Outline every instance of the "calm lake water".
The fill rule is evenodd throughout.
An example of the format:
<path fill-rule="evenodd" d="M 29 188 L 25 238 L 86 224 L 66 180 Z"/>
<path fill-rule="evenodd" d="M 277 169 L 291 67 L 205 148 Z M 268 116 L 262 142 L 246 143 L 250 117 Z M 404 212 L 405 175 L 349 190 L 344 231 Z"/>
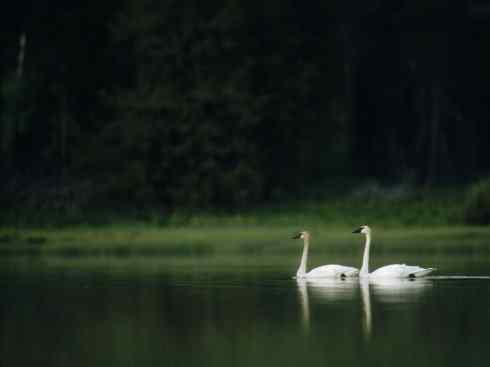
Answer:
<path fill-rule="evenodd" d="M 478 277 L 490 275 L 490 257 L 464 254 L 420 256 L 413 253 L 377 257 L 372 267 L 395 262 L 403 262 L 440 268 L 436 276 L 425 280 L 368 283 L 356 281 L 298 282 L 290 277 L 296 270 L 299 255 L 267 257 L 244 255 L 227 259 L 214 256 L 140 257 L 0 257 L 0 366 L 308 366 L 490 366 L 490 278 Z M 323 256 L 312 255 L 311 265 L 322 263 L 340 263 L 359 266 L 360 258 Z"/>

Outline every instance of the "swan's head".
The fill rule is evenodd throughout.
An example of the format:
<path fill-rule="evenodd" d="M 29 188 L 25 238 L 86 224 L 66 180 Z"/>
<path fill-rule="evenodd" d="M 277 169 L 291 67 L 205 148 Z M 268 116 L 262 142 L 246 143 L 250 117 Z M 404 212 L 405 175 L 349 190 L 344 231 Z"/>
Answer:
<path fill-rule="evenodd" d="M 369 234 L 371 231 L 370 227 L 366 225 L 363 225 L 353 231 L 352 233 Z"/>
<path fill-rule="evenodd" d="M 309 239 L 310 237 L 310 235 L 308 231 L 302 231 L 291 237 L 294 239 Z"/>

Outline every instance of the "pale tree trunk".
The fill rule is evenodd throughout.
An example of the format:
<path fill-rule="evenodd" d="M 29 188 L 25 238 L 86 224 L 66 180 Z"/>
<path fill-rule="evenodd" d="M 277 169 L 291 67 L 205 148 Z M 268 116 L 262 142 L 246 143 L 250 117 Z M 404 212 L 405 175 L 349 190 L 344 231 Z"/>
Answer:
<path fill-rule="evenodd" d="M 439 140 L 440 109 L 440 91 L 438 87 L 434 85 L 432 88 L 431 99 L 432 109 L 430 121 L 428 121 L 429 125 L 429 130 L 428 165 L 428 169 L 425 183 L 428 187 L 432 184 L 436 175 L 438 162 Z"/>
<path fill-rule="evenodd" d="M 355 49 L 351 26 L 344 24 L 340 27 L 340 31 L 343 53 L 343 63 L 344 85 L 344 115 L 343 117 L 348 126 L 352 126 L 353 122 L 354 111 L 356 106 L 354 92 L 355 59 L 356 58 Z"/>
<path fill-rule="evenodd" d="M 24 62 L 25 56 L 26 38 L 26 34 L 23 32 L 19 38 L 19 50 L 17 62 L 17 70 L 16 74 L 18 80 L 22 79 L 23 75 Z"/>
<path fill-rule="evenodd" d="M 429 134 L 428 139 L 428 167 L 425 183 L 426 186 L 431 186 L 436 180 L 438 175 L 443 173 L 444 169 L 451 165 L 449 163 L 450 160 L 444 127 L 447 123 L 448 113 L 448 104 L 441 87 L 437 83 L 433 83 L 430 99 L 431 103 L 431 111 L 428 129 Z"/>

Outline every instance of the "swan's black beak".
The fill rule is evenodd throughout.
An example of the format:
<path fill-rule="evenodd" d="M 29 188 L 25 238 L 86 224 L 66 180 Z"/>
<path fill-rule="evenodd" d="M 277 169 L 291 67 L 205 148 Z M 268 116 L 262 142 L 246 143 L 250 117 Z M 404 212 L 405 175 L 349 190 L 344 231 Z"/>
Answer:
<path fill-rule="evenodd" d="M 355 234 L 360 233 L 361 233 L 361 232 L 363 228 L 361 227 L 358 228 L 353 231 L 351 232 L 353 233 L 357 233 Z"/>
<path fill-rule="evenodd" d="M 301 233 L 299 233 L 295 235 L 291 238 L 294 239 L 299 239 L 301 237 Z"/>

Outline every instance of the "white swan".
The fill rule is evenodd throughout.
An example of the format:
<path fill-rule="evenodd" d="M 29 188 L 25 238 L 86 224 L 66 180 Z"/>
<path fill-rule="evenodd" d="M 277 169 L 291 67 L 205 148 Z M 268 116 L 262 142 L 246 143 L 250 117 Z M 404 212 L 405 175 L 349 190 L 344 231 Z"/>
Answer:
<path fill-rule="evenodd" d="M 306 268 L 309 248 L 310 233 L 306 231 L 302 231 L 293 237 L 293 239 L 303 239 L 304 243 L 303 252 L 300 264 L 296 274 L 297 279 L 304 278 L 302 279 L 323 278 L 337 278 L 354 277 L 358 276 L 359 272 L 357 268 L 339 265 L 323 265 L 306 272 Z"/>
<path fill-rule="evenodd" d="M 369 272 L 369 255 L 371 239 L 371 230 L 366 224 L 353 231 L 353 233 L 360 233 L 365 235 L 366 237 L 362 266 L 359 273 L 359 277 L 376 277 L 399 278 L 416 278 L 425 276 L 435 270 L 434 268 L 424 268 L 417 266 L 411 266 L 403 264 L 396 264 L 384 266 L 370 273 Z"/>

